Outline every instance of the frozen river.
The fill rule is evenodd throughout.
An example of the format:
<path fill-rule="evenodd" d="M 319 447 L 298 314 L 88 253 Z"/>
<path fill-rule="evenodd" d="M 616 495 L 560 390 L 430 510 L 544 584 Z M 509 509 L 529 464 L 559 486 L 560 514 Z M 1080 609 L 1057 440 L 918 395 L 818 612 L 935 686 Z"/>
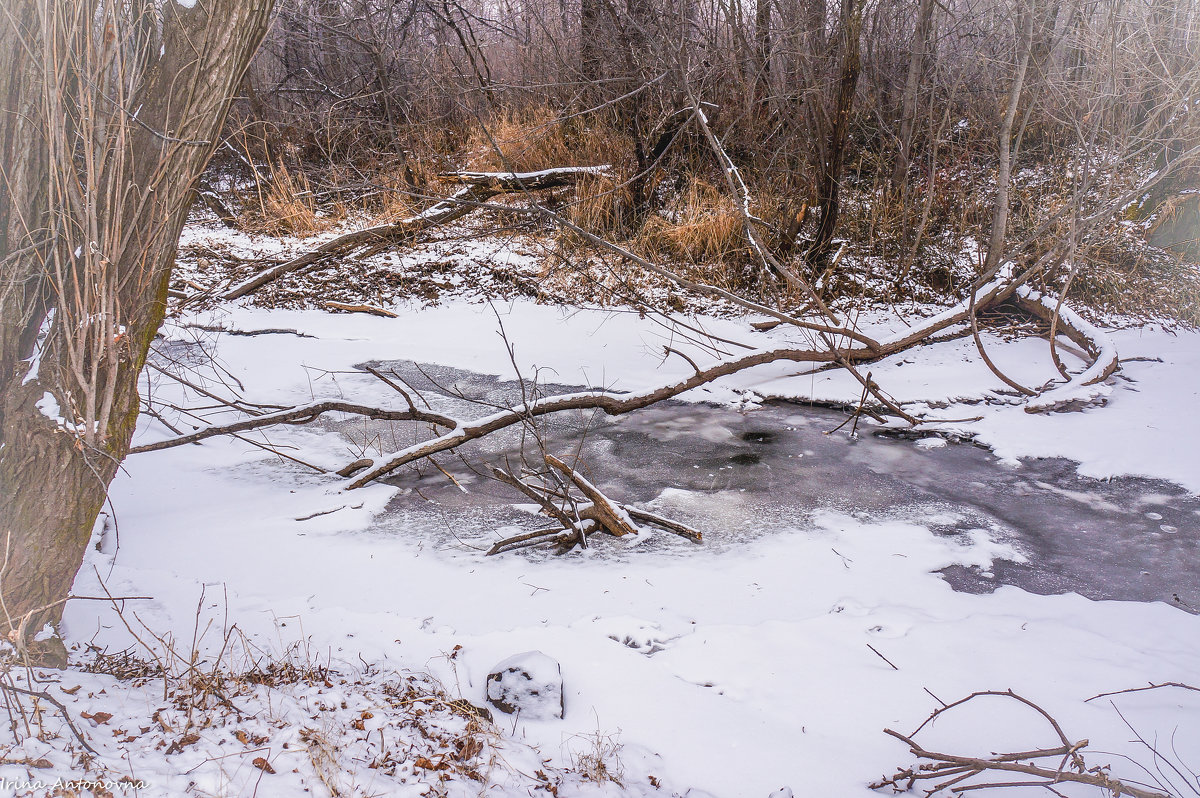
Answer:
<path fill-rule="evenodd" d="M 563 414 L 543 419 L 547 446 L 560 457 L 580 451 L 587 476 L 615 499 L 655 508 L 703 531 L 708 548 L 730 546 L 779 529 L 804 527 L 813 513 L 827 508 L 863 518 L 912 520 L 946 536 L 986 536 L 1020 551 L 1024 561 L 999 560 L 988 570 L 955 566 L 941 573 L 956 590 L 984 593 L 1006 584 L 1043 594 L 1075 592 L 1090 598 L 1166 602 L 1194 613 L 1200 612 L 1200 499 L 1169 483 L 1129 477 L 1101 481 L 1078 475 L 1072 462 L 1058 459 L 1003 462 L 977 445 L 936 439 L 912 440 L 880 432 L 865 418 L 856 439 L 849 435 L 844 413 L 789 403 L 772 403 L 747 412 L 713 405 L 669 402 L 614 419 L 598 414 Z M 393 483 L 404 487 L 381 522 L 398 530 L 420 530 L 439 545 L 484 547 L 493 539 L 547 524 L 545 520 L 513 506 L 524 499 L 479 471 L 479 462 L 518 464 L 522 433 L 516 428 L 437 460 L 459 485 L 434 468 L 398 474 Z M 521 399 L 519 383 L 436 366 L 396 362 L 371 365 L 394 370 L 439 409 L 474 417 Z M 378 434 L 386 450 L 418 439 L 412 431 L 355 422 L 343 430 L 362 440 Z M 688 555 L 694 545 L 664 534 L 642 545 Z M 566 385 L 543 385 L 546 395 L 570 389 Z M 547 554 L 524 551 L 500 556 L 542 557 Z M 465 398 L 446 398 L 448 390 Z"/>

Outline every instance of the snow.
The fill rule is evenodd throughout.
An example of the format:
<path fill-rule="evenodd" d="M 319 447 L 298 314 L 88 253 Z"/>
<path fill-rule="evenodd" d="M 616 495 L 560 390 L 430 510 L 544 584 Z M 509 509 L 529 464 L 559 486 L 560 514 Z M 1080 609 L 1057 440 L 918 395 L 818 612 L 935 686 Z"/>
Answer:
<path fill-rule="evenodd" d="M 29 364 L 29 368 L 22 382 L 22 386 L 39 378 L 41 361 L 57 309 L 52 307 L 46 314 L 41 323 L 35 340 L 34 351 L 30 358 L 24 361 Z"/>
<path fill-rule="evenodd" d="M 47 390 L 43 395 L 35 404 L 35 406 L 43 416 L 49 419 L 57 426 L 63 426 L 66 422 L 62 417 L 58 403 L 55 397 Z"/>
<path fill-rule="evenodd" d="M 611 170 L 611 165 L 604 165 L 568 167 L 560 167 L 520 173 L 508 172 L 485 172 L 461 171 L 452 173 L 463 178 L 495 178 L 519 181 L 528 181 L 552 175 L 583 174 L 603 174 Z"/>
<path fill-rule="evenodd" d="M 1052 311 L 1057 310 L 1063 322 L 1080 331 L 1097 349 L 1094 362 L 1078 375 L 1074 375 L 1066 384 L 1056 387 L 1029 401 L 1026 405 L 1027 413 L 1049 409 L 1066 402 L 1089 402 L 1109 394 L 1110 390 L 1107 386 L 1099 385 L 1118 358 L 1117 348 L 1110 337 L 1082 318 L 1067 306 L 1060 306 L 1055 298 L 1032 290 L 1024 285 L 1016 290 L 1025 297 L 1041 304 Z"/>
<path fill-rule="evenodd" d="M 1087 761 L 1139 776 L 1125 757 L 1150 763 L 1116 710 L 1145 738 L 1174 736 L 1176 751 L 1200 751 L 1200 704 L 1195 693 L 1152 691 L 1085 703 L 1093 695 L 1152 682 L 1193 681 L 1200 670 L 1200 618 L 1161 603 L 1092 601 L 1073 594 L 1042 596 L 1006 586 L 984 596 L 955 592 L 937 572 L 952 565 L 985 573 L 1001 560 L 1021 561 L 1028 554 L 990 529 L 937 535 L 935 515 L 877 515 L 821 508 L 775 518 L 753 517 L 737 491 L 701 493 L 664 486 L 657 503 L 701 513 L 712 527 L 743 529 L 724 543 L 676 548 L 615 541 L 560 557 L 484 556 L 476 544 L 499 530 L 472 527 L 468 515 L 447 516 L 450 533 L 401 524 L 394 503 L 420 500 L 408 488 L 376 484 L 357 490 L 235 440 L 218 439 L 129 458 L 110 490 L 121 537 L 102 523 L 74 593 L 153 596 L 128 605 L 148 627 L 189 642 L 195 628 L 236 626 L 261 652 L 309 651 L 349 681 L 248 694 L 240 700 L 274 708 L 253 723 L 272 727 L 266 759 L 291 763 L 265 776 L 225 728 L 206 729 L 196 746 L 167 758 L 144 743 L 121 745 L 104 728 L 87 728 L 110 772 L 131 773 L 149 785 L 139 795 L 219 794 L 296 796 L 325 790 L 298 737 L 318 700 L 332 706 L 326 730 L 342 731 L 366 710 L 381 714 L 383 685 L 398 674 L 417 674 L 482 707 L 491 669 L 516 651 L 540 651 L 560 664 L 566 692 L 564 719 L 499 717 L 494 744 L 516 771 L 579 767 L 598 755 L 625 767 L 627 794 L 652 794 L 651 775 L 667 795 L 870 795 L 865 783 L 914 759 L 883 727 L 910 732 L 937 706 L 981 689 L 1013 689 L 1054 713 L 1072 739 L 1090 738 Z M 714 357 L 636 313 L 572 310 L 520 301 L 492 306 L 457 302 L 421 309 L 397 305 L 398 319 L 233 307 L 177 319 L 164 334 L 181 347 L 201 337 L 252 402 L 294 404 L 334 397 L 395 406 L 395 394 L 355 364 L 406 359 L 511 378 L 507 339 L 523 372 L 566 385 L 640 392 L 691 374 L 683 358 L 662 358 L 666 342 L 704 364 Z M 895 397 L 942 421 L 922 447 L 946 447 L 945 437 L 972 438 L 1018 468 L 1023 457 L 1069 457 L 1089 476 L 1146 475 L 1200 491 L 1200 453 L 1178 442 L 1198 439 L 1200 334 L 1145 327 L 1104 332 L 1127 362 L 1106 384 L 1106 405 L 1074 413 L 1031 415 L 983 365 L 969 339 L 949 340 L 870 364 L 874 379 Z M 738 402 L 751 414 L 760 397 L 857 401 L 862 387 L 844 373 L 776 362 L 686 394 L 689 401 Z M 921 738 L 959 753 L 1025 749 L 1054 742 L 1040 717 L 995 699 L 938 720 Z M 67 702 L 72 712 L 112 711 L 112 724 L 145 725 L 161 701 L 161 683 L 137 687 L 73 669 L 60 678 L 85 687 Z M 121 620 L 105 602 L 72 601 L 62 625 L 68 642 L 117 651 L 134 644 Z M 1017 379 L 1038 386 L 1057 377 L 1045 342 L 983 334 L 989 354 Z M 270 440 L 323 467 L 337 468 L 354 458 L 338 434 L 290 426 L 266 432 Z M 764 347 L 786 342 L 796 331 L 751 332 L 744 320 L 701 318 L 706 330 Z M 877 312 L 858 320 L 862 330 L 883 340 L 920 321 Z M 416 781 L 397 785 L 360 766 L 353 778 L 375 775 L 370 795 L 419 795 Z M 565 779 L 558 795 L 618 795 L 616 785 Z M 526 795 L 529 784 L 505 769 L 491 795 Z M 172 436 L 162 426 L 144 419 L 135 444 Z M 159 398 L 185 402 L 187 391 L 152 377 Z M 195 326 L 284 331 L 254 336 L 201 332 Z M 23 765 L 2 765 L 0 779 L 27 775 Z M 702 437 L 716 433 L 683 425 L 677 434 Z M 369 739 L 341 761 L 368 756 Z M 199 647 L 219 648 L 222 635 L 213 633 Z"/>

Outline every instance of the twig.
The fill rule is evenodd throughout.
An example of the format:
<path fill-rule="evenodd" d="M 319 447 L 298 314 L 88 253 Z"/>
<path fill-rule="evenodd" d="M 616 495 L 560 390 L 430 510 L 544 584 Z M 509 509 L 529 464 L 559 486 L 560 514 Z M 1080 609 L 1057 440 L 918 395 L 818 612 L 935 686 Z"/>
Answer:
<path fill-rule="evenodd" d="M 0 689 L 44 700 L 57 708 L 75 737 L 88 752 L 95 756 L 99 756 L 98 752 L 88 744 L 70 717 L 67 708 L 59 701 L 44 691 L 31 691 L 0 681 Z"/>

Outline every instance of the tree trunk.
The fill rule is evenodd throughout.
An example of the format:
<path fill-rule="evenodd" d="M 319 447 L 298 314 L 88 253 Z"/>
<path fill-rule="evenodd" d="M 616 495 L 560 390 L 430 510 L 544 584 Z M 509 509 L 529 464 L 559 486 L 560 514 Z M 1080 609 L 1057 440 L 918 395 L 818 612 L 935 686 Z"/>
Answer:
<path fill-rule="evenodd" d="M 920 0 L 917 22 L 913 45 L 910 55 L 904 92 L 902 99 L 899 139 L 899 147 L 891 178 L 891 182 L 893 190 L 904 186 L 911 159 L 911 152 L 916 111 L 916 101 L 921 77 L 928 51 L 928 43 L 932 26 L 934 0 Z"/>
<path fill-rule="evenodd" d="M 31 632 L 58 620 L 110 482 L 129 446 L 139 410 L 137 378 L 164 313 L 168 279 L 193 188 L 213 149 L 232 95 L 266 27 L 271 0 L 215 0 L 195 5 L 139 3 L 96 6 L 86 0 L 20 0 L 0 22 L 0 94 L 12 112 L 0 116 L 0 247 L 4 279 L 0 303 L 0 540 L 5 549 L 0 576 L 0 632 Z M 62 644 L 42 652 L 46 661 L 62 662 Z"/>
<path fill-rule="evenodd" d="M 990 274 L 999 264 L 1004 247 L 1009 211 L 1009 198 L 1012 170 L 1012 136 L 1017 112 L 1031 55 L 1034 23 L 1034 8 L 1021 4 L 1017 13 L 1018 33 L 1017 47 L 1014 55 L 1015 69 L 998 135 L 998 157 L 997 190 L 993 208 L 990 233 L 984 272 Z"/>
<path fill-rule="evenodd" d="M 862 3 L 854 0 L 844 0 L 842 26 L 842 64 L 831 127 L 829 131 L 825 159 L 821 165 L 818 182 L 817 203 L 821 209 L 820 222 L 816 235 L 807 253 L 807 258 L 814 267 L 823 267 L 829 259 L 840 208 L 840 187 L 853 105 L 860 71 L 860 37 L 862 22 Z"/>
<path fill-rule="evenodd" d="M 755 42 L 756 70 L 754 94 L 754 101 L 760 114 L 765 115 L 769 110 L 771 91 L 771 53 L 772 49 L 771 32 L 771 0 L 757 0 L 755 20 Z"/>

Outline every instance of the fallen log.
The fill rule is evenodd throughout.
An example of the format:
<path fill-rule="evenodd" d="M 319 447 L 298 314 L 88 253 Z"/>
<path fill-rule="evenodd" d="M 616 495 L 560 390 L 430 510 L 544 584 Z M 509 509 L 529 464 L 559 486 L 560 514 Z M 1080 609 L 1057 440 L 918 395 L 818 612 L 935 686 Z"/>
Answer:
<path fill-rule="evenodd" d="M 876 347 L 859 346 L 827 349 L 797 348 L 760 349 L 697 371 L 687 378 L 643 391 L 624 394 L 596 390 L 536 399 L 468 422 L 459 423 L 443 434 L 394 453 L 383 462 L 365 471 L 346 486 L 350 489 L 359 488 L 407 464 L 457 447 L 464 443 L 540 416 L 567 410 L 598 409 L 609 415 L 619 415 L 652 405 L 718 379 L 756 366 L 779 361 L 806 362 L 859 363 L 877 359 L 903 350 L 948 327 L 966 320 L 970 304 L 965 301 L 954 307 L 894 336 L 879 341 Z M 1015 286 L 1001 276 L 976 291 L 977 305 L 982 306 L 1008 298 Z"/>
<path fill-rule="evenodd" d="M 389 318 L 397 318 L 398 314 L 389 310 L 375 306 L 363 304 L 350 304 L 333 301 L 327 301 L 323 304 L 329 309 L 347 312 L 364 313 Z"/>
<path fill-rule="evenodd" d="M 374 226 L 340 235 L 309 251 L 259 273 L 228 290 L 221 298 L 233 300 L 247 295 L 291 272 L 314 266 L 337 257 L 349 257 L 368 248 L 397 244 L 410 239 L 422 231 L 453 221 L 472 212 L 479 204 L 501 193 L 539 190 L 573 184 L 581 175 L 604 173 L 608 166 L 567 167 L 528 173 L 454 172 L 441 176 L 445 181 L 464 184 L 463 188 L 419 214 L 392 223 Z"/>
<path fill-rule="evenodd" d="M 1014 300 L 1022 309 L 1049 322 L 1057 316 L 1057 328 L 1071 340 L 1085 350 L 1093 360 L 1089 367 L 1063 384 L 1055 386 L 1028 401 L 1023 409 L 1030 413 L 1047 412 L 1090 403 L 1108 394 L 1108 387 L 1101 384 L 1120 366 L 1117 349 L 1109 336 L 1085 320 L 1055 297 L 1020 285 L 1014 292 Z"/>

